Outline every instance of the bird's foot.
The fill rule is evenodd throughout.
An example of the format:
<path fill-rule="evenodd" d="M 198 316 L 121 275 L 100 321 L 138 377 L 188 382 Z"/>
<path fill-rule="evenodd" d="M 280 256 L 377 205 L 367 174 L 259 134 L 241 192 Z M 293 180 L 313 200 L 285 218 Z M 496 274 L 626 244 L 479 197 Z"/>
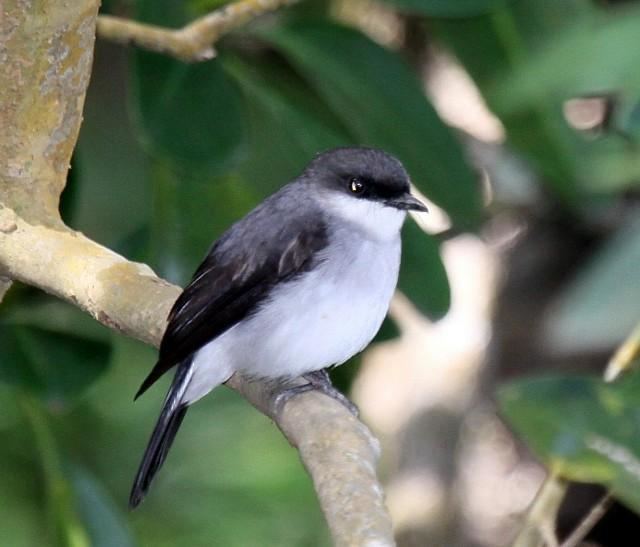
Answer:
<path fill-rule="evenodd" d="M 308 383 L 296 386 L 283 390 L 276 396 L 275 403 L 276 414 L 280 414 L 286 403 L 290 399 L 295 396 L 309 391 L 316 390 L 321 392 L 339 402 L 349 410 L 355 417 L 359 417 L 359 411 L 356 405 L 350 401 L 347 397 L 335 388 L 332 383 L 326 369 L 311 372 L 302 376 L 308 381 Z"/>
<path fill-rule="evenodd" d="M 356 405 L 350 401 L 347 397 L 333 386 L 329 375 L 326 369 L 320 369 L 320 370 L 305 374 L 303 377 L 308 380 L 311 387 L 320 391 L 326 395 L 336 400 L 345 406 L 355 417 L 359 417 L 359 411 Z"/>

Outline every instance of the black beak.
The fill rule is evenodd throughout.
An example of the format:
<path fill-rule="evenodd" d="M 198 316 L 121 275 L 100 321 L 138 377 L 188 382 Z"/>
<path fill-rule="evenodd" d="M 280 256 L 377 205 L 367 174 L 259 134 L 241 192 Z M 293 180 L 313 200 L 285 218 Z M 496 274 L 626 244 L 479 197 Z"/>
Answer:
<path fill-rule="evenodd" d="M 421 212 L 428 212 L 428 208 L 419 200 L 411 194 L 407 192 L 407 193 L 397 198 L 390 200 L 389 205 L 390 205 L 398 209 L 409 211 L 410 210 Z"/>

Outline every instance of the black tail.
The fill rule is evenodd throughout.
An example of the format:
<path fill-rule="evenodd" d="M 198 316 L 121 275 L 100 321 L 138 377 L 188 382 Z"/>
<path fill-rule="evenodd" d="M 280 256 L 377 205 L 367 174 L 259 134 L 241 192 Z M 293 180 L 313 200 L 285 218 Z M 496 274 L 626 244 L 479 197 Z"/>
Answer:
<path fill-rule="evenodd" d="M 166 457 L 178 430 L 186 414 L 188 407 L 182 400 L 191 376 L 191 360 L 183 362 L 179 365 L 163 406 L 162 410 L 145 451 L 143 458 L 136 475 L 129 499 L 129 509 L 135 509 L 144 498 L 154 477 L 162 465 Z"/>

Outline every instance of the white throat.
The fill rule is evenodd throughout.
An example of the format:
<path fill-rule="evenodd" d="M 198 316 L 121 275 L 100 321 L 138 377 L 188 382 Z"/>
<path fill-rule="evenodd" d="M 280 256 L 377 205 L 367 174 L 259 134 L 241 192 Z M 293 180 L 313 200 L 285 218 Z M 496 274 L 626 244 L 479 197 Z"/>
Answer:
<path fill-rule="evenodd" d="M 323 194 L 322 201 L 323 206 L 327 212 L 347 222 L 360 231 L 369 239 L 380 241 L 389 241 L 398 237 L 400 229 L 406 217 L 406 212 L 371 200 L 356 198 L 334 192 Z"/>

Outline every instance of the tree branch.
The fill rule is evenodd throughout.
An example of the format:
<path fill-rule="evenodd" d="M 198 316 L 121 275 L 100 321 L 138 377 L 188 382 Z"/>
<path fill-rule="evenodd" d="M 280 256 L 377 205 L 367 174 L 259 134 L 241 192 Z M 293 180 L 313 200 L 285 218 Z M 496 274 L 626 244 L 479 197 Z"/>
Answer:
<path fill-rule="evenodd" d="M 278 426 L 290 443 L 298 449 L 302 461 L 313 480 L 316 492 L 336 546 L 353 547 L 359 546 L 386 547 L 395 545 L 390 518 L 384 503 L 384 494 L 376 476 L 375 467 L 379 454 L 379 443 L 366 427 L 339 403 L 317 392 L 308 392 L 290 399 L 278 417 L 275 413 L 274 399 L 280 391 L 272 391 L 263 384 L 247 382 L 235 375 L 226 384 L 238 391 L 261 411 L 275 420 Z"/>
<path fill-rule="evenodd" d="M 540 547 L 545 545 L 551 547 L 559 547 L 555 531 L 557 514 L 568 487 L 567 483 L 552 472 L 545 481 L 529 509 L 522 529 L 514 542 L 513 547 Z"/>
<path fill-rule="evenodd" d="M 634 362 L 640 358 L 640 323 L 638 323 L 631 333 L 618 348 L 608 363 L 604 375 L 605 381 L 610 382 L 614 381 L 624 372 L 631 368 Z"/>
<path fill-rule="evenodd" d="M 67 7 L 60 6 L 61 2 L 39 2 L 36 7 L 27 8 L 24 3 L 17 0 L 10 0 L 2 4 L 0 20 L 0 54 L 2 69 L 0 80 L 0 206 L 4 204 L 12 208 L 23 218 L 34 223 L 58 226 L 62 224 L 58 212 L 59 197 L 65 185 L 70 159 L 79 132 L 85 95 L 91 72 L 98 0 L 76 0 Z M 12 230 L 11 224 L 0 224 L 4 232 Z"/>
<path fill-rule="evenodd" d="M 299 0 L 240 0 L 212 12 L 179 29 L 169 29 L 153 25 L 141 23 L 117 17 L 102 15 L 98 17 L 97 32 L 100 37 L 123 44 L 133 44 L 139 47 L 172 56 L 188 62 L 208 60 L 216 56 L 213 44 L 225 34 L 245 24 L 249 21 L 265 13 L 273 11 L 282 6 L 294 3 Z"/>
<path fill-rule="evenodd" d="M 613 503 L 613 499 L 609 493 L 607 493 L 594 505 L 585 517 L 570 535 L 563 542 L 560 547 L 578 547 L 582 541 L 598 522 L 606 513 Z"/>
<path fill-rule="evenodd" d="M 131 262 L 64 225 L 58 214 L 58 203 L 81 121 L 84 98 L 90 75 L 98 0 L 44 2 L 37 10 L 25 10 L 20 2 L 10 0 L 3 8 L 0 30 L 6 55 L 7 85 L 0 85 L 0 126 L 4 130 L 0 143 L 0 279 L 4 288 L 10 280 L 17 280 L 41 289 L 76 305 L 110 328 L 157 346 L 164 330 L 167 313 L 181 289 L 157 277 L 148 266 Z M 366 427 L 337 402 L 319 393 L 304 393 L 290 400 L 278 415 L 273 387 L 234 376 L 227 384 L 241 393 L 255 406 L 274 420 L 290 442 L 298 449 L 302 460 L 312 478 L 335 544 L 339 546 L 390 546 L 394 544 L 390 520 L 383 501 L 383 493 L 375 474 L 379 446 Z M 276 2 L 237 2 L 244 5 L 275 6 Z"/>

